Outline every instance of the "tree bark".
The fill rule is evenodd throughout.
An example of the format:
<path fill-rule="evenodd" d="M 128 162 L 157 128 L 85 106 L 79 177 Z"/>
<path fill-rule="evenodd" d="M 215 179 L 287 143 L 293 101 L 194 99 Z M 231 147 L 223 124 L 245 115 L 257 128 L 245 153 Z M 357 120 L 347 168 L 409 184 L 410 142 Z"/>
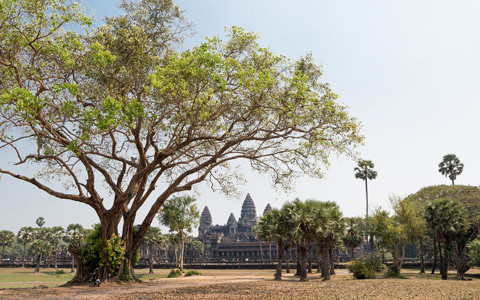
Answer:
<path fill-rule="evenodd" d="M 25 268 L 25 264 L 26 250 L 26 243 L 24 243 L 23 246 L 23 253 L 22 264 L 22 268 Z"/>
<path fill-rule="evenodd" d="M 444 264 L 444 260 L 442 250 L 442 248 L 440 243 L 437 239 L 438 246 L 438 250 L 440 259 L 440 274 L 443 274 L 444 269 L 443 268 Z"/>
<path fill-rule="evenodd" d="M 41 258 L 41 254 L 38 254 L 36 260 L 36 262 L 35 273 L 39 273 L 40 265 Z"/>
<path fill-rule="evenodd" d="M 54 268 L 57 269 L 58 252 L 58 241 L 56 241 L 55 248 L 54 264 Z"/>
<path fill-rule="evenodd" d="M 365 218 L 366 229 L 365 227 L 366 232 L 365 232 L 367 243 L 367 247 L 366 251 L 369 252 L 369 237 L 368 232 L 369 228 L 368 219 L 368 180 L 366 172 L 365 173 L 365 180 L 366 198 L 366 220 Z"/>
<path fill-rule="evenodd" d="M 464 276 L 465 272 L 469 270 L 468 261 L 467 249 L 466 245 L 463 245 L 463 247 L 459 247 L 459 246 L 456 242 L 455 245 L 455 253 L 455 264 L 457 273 L 456 274 L 456 279 L 459 280 L 464 280 Z"/>
<path fill-rule="evenodd" d="M 77 265 L 76 272 L 76 273 L 72 279 L 66 284 L 69 285 L 79 282 L 87 282 L 90 276 L 89 272 L 87 268 L 83 263 L 80 256 L 81 255 L 80 250 L 81 249 L 77 247 L 70 244 L 67 251 L 71 253 L 75 260 Z M 73 267 L 73 262 L 72 264 L 72 269 Z"/>
<path fill-rule="evenodd" d="M 322 262 L 322 269 L 323 281 L 331 280 L 330 279 L 330 262 L 329 257 L 330 257 L 328 249 L 326 246 L 323 246 L 321 250 Z"/>
<path fill-rule="evenodd" d="M 421 270 L 420 273 L 425 273 L 424 255 L 423 239 L 424 238 L 419 238 L 420 257 L 421 266 Z"/>
<path fill-rule="evenodd" d="M 308 244 L 310 245 L 307 247 L 308 263 L 308 273 L 312 273 L 312 244 Z"/>
<path fill-rule="evenodd" d="M 153 274 L 154 273 L 153 270 L 153 245 L 149 245 L 151 246 L 147 248 L 149 252 L 149 274 Z"/>
<path fill-rule="evenodd" d="M 283 247 L 281 242 L 278 242 L 277 247 L 277 255 L 278 257 L 277 262 L 276 271 L 274 279 L 279 281 L 282 280 L 282 269 L 283 251 Z"/>
<path fill-rule="evenodd" d="M 333 249 L 330 248 L 329 250 L 329 254 L 330 270 L 330 275 L 336 275 L 334 266 L 333 253 Z"/>
<path fill-rule="evenodd" d="M 72 274 L 75 270 L 75 259 L 74 255 L 72 255 L 71 268 L 71 272 Z"/>
<path fill-rule="evenodd" d="M 290 273 L 290 247 L 287 247 L 286 252 L 286 273 Z"/>
<path fill-rule="evenodd" d="M 442 272 L 441 276 L 442 280 L 447 280 L 448 278 L 449 257 L 450 255 L 449 246 L 447 244 L 442 248 L 444 248 L 443 259 L 442 268 Z"/>
<path fill-rule="evenodd" d="M 355 259 L 354 256 L 354 249 L 356 249 L 352 247 L 351 250 L 351 260 L 353 261 Z"/>
<path fill-rule="evenodd" d="M 436 269 L 437 261 L 437 244 L 435 236 L 433 240 L 434 248 L 434 255 L 433 253 L 434 258 L 432 268 L 431 274 L 434 274 Z"/>
<path fill-rule="evenodd" d="M 300 246 L 300 281 L 307 281 L 307 248 L 305 244 L 301 245 Z"/>
<path fill-rule="evenodd" d="M 301 255 L 300 246 L 298 242 L 297 244 L 296 259 L 297 263 L 296 270 L 296 275 L 300 276 L 301 274 Z"/>

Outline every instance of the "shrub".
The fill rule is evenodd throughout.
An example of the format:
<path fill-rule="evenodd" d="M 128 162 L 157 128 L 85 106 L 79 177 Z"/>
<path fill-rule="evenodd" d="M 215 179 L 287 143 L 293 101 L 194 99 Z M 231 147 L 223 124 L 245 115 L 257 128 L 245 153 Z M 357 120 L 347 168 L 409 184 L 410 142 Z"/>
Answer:
<path fill-rule="evenodd" d="M 360 259 L 352 262 L 348 265 L 348 269 L 353 275 L 355 279 L 371 279 L 375 278 L 375 272 L 367 267 L 367 265 L 364 260 Z"/>
<path fill-rule="evenodd" d="M 371 270 L 375 272 L 381 272 L 385 269 L 385 265 L 382 262 L 381 258 L 378 256 L 374 254 L 369 254 L 371 255 L 367 255 L 366 258 L 363 259 L 367 268 L 367 269 Z"/>
<path fill-rule="evenodd" d="M 168 277 L 169 278 L 174 278 L 178 277 L 182 275 L 182 271 L 179 269 L 172 269 L 169 274 Z"/>
<path fill-rule="evenodd" d="M 56 275 L 60 275 L 65 274 L 65 271 L 60 269 L 55 271 Z"/>
<path fill-rule="evenodd" d="M 202 273 L 196 270 L 190 270 L 186 272 L 185 275 L 185 276 L 200 275 L 201 277 Z"/>
<path fill-rule="evenodd" d="M 398 269 L 395 265 L 389 265 L 387 271 L 386 276 L 388 277 L 405 278 L 407 278 L 402 275 L 401 275 Z"/>

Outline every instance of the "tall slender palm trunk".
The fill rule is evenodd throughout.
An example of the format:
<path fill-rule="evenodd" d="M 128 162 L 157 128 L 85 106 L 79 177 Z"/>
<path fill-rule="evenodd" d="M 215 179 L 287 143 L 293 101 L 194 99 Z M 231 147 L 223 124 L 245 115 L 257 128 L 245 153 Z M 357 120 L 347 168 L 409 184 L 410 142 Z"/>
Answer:
<path fill-rule="evenodd" d="M 437 259 L 437 246 L 436 237 L 434 237 L 433 241 L 434 247 L 433 262 L 431 274 L 434 274 L 436 269 Z"/>
<path fill-rule="evenodd" d="M 365 234 L 367 242 L 367 244 L 366 251 L 369 252 L 369 236 L 368 231 L 369 233 L 368 215 L 368 179 L 366 176 L 365 181 L 366 199 L 366 220 L 365 224 L 366 224 L 365 230 L 366 230 Z M 365 253 L 365 249 L 364 247 L 364 251 Z"/>

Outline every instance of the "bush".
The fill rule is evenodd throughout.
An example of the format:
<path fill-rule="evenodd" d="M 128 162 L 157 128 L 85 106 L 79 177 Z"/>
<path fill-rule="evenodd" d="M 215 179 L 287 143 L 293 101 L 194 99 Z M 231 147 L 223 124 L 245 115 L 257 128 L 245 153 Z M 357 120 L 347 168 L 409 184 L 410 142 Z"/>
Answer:
<path fill-rule="evenodd" d="M 371 255 L 367 255 L 363 260 L 364 261 L 367 268 L 367 269 L 371 270 L 375 272 L 381 272 L 385 269 L 385 265 L 382 262 L 381 258 L 378 256 L 374 254 L 369 254 Z"/>
<path fill-rule="evenodd" d="M 200 275 L 201 277 L 202 273 L 196 270 L 190 270 L 186 272 L 185 276 Z"/>
<path fill-rule="evenodd" d="M 375 277 L 375 272 L 371 269 L 368 268 L 367 265 L 363 259 L 359 259 L 352 262 L 348 265 L 348 269 L 353 275 L 355 279 L 374 279 Z"/>
<path fill-rule="evenodd" d="M 56 275 L 60 275 L 65 274 L 65 271 L 60 269 L 55 271 Z"/>
<path fill-rule="evenodd" d="M 388 277 L 405 278 L 403 275 L 401 275 L 397 267 L 394 266 L 396 265 L 391 265 L 387 267 L 389 268 L 388 269 L 386 275 Z"/>
<path fill-rule="evenodd" d="M 174 278 L 178 277 L 182 275 L 182 271 L 179 269 L 172 269 L 169 274 L 168 277 L 169 278 Z"/>

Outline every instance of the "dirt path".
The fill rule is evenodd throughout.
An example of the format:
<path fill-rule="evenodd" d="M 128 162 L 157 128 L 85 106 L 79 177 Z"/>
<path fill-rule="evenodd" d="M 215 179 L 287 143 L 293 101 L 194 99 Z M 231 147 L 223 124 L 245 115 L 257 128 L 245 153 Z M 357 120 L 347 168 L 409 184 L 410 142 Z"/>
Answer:
<path fill-rule="evenodd" d="M 36 288 L 29 288 L 7 289 L 0 290 L 0 299 L 10 300 L 11 299 L 25 300 L 29 299 L 44 300 L 51 300 L 68 299 L 79 300 L 102 299 L 117 295 L 141 293 L 159 290 L 203 286 L 213 284 L 224 284 L 242 282 L 260 281 L 270 279 L 264 276 L 193 276 L 181 278 L 163 279 L 141 283 L 116 284 L 112 283 L 97 288 L 90 286 L 80 286 L 68 287 L 46 288 L 41 286 Z"/>

